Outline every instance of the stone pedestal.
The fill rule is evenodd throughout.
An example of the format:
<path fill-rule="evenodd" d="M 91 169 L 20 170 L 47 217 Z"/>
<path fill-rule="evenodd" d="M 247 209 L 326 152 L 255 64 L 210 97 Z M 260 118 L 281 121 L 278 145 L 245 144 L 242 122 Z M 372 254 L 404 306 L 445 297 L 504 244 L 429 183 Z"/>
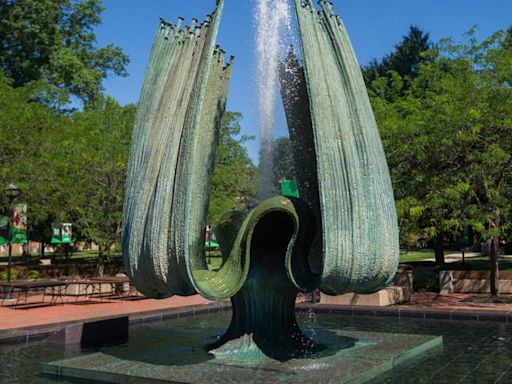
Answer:
<path fill-rule="evenodd" d="M 343 305 L 352 305 L 375 306 L 387 306 L 407 301 L 405 295 L 403 287 L 389 287 L 375 293 L 363 295 L 364 294 L 356 294 L 352 293 L 339 296 L 329 296 L 321 293 L 320 300 L 320 304 Z"/>
<path fill-rule="evenodd" d="M 320 303 L 324 304 L 341 305 L 353 305 L 376 306 L 388 306 L 409 301 L 413 292 L 413 275 L 412 268 L 405 266 L 400 266 L 390 286 L 372 294 L 357 294 L 353 293 L 337 296 L 330 296 L 322 293 L 320 299 Z"/>

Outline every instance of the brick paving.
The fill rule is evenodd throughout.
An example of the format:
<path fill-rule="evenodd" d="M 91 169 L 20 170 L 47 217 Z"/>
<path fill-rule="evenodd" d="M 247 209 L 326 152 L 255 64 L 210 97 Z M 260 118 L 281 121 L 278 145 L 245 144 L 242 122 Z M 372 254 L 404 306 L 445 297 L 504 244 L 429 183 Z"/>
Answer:
<path fill-rule="evenodd" d="M 0 307 L 0 331 L 20 329 L 38 326 L 45 326 L 76 321 L 82 321 L 92 319 L 98 319 L 116 316 L 139 314 L 162 311 L 174 308 L 180 308 L 212 303 L 198 295 L 189 297 L 181 297 L 175 296 L 171 298 L 162 300 L 147 299 L 129 300 L 96 301 L 88 303 L 71 300 L 62 305 L 50 305 L 39 307 L 34 306 L 14 308 L 7 306 Z M 34 303 L 41 301 L 38 297 L 31 297 L 31 302 Z"/>

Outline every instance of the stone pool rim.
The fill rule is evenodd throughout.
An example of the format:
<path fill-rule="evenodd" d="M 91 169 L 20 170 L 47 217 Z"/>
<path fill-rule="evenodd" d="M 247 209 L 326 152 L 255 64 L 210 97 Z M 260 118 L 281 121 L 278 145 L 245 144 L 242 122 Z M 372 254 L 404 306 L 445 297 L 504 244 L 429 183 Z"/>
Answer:
<path fill-rule="evenodd" d="M 296 305 L 296 312 L 307 312 L 312 311 L 319 314 L 354 316 L 367 316 L 403 318 L 432 319 L 455 321 L 498 322 L 507 324 L 512 323 L 512 311 L 454 309 L 446 308 L 414 307 L 392 306 L 386 307 L 337 305 L 302 303 Z M 122 317 L 118 315 L 112 315 L 81 320 L 77 320 L 51 324 L 30 326 L 16 329 L 0 330 L 0 347 L 32 343 L 33 342 L 44 341 L 66 327 L 76 325 Z M 230 301 L 218 303 L 204 304 L 164 310 L 159 310 L 132 313 L 124 316 L 128 316 L 130 325 L 141 325 L 162 322 L 166 320 L 214 313 L 231 310 Z"/>

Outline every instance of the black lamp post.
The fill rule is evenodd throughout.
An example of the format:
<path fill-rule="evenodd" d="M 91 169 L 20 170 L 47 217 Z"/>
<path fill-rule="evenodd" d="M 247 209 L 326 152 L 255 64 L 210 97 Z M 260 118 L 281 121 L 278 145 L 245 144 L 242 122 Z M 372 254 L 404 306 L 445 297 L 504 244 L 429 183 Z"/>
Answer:
<path fill-rule="evenodd" d="M 6 189 L 6 195 L 9 200 L 9 204 L 11 211 L 11 227 L 9 236 L 8 259 L 8 272 L 7 274 L 8 282 L 11 282 L 12 258 L 12 221 L 14 214 L 14 208 L 13 203 L 16 198 L 20 196 L 21 190 L 17 186 L 13 184 L 9 184 Z"/>

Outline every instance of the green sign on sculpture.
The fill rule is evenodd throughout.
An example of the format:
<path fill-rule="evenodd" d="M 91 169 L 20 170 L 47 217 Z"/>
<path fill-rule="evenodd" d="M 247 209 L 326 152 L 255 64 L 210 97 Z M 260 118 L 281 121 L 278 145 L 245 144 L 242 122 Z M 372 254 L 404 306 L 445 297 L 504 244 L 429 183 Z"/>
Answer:
<path fill-rule="evenodd" d="M 190 24 L 182 29 L 180 20 L 175 25 L 163 20 L 158 25 L 139 104 L 133 137 L 124 208 L 122 248 L 127 271 L 134 285 L 147 296 L 157 298 L 199 294 L 211 300 L 232 299 L 233 317 L 228 332 L 210 347 L 212 353 L 233 353 L 240 357 L 254 357 L 259 353 L 279 359 L 294 357 L 316 348 L 316 344 L 303 335 L 295 320 L 294 307 L 297 293 L 319 289 L 327 295 L 374 292 L 389 283 L 395 273 L 399 255 L 397 222 L 390 176 L 375 120 L 358 63 L 342 20 L 333 13 L 332 4 L 321 0 L 319 13 L 311 1 L 294 0 L 303 55 L 301 64 L 292 50 L 283 66 L 280 82 L 295 163 L 300 164 L 297 185 L 298 197 L 277 196 L 262 202 L 242 220 L 240 215 L 230 221 L 220 242 L 225 262 L 218 271 L 209 271 L 204 256 L 204 233 L 214 160 L 233 61 L 225 62 L 225 52 L 215 44 L 224 2 L 218 0 L 216 10 L 200 25 Z"/>
<path fill-rule="evenodd" d="M 283 196 L 294 197 L 298 198 L 299 196 L 299 192 L 297 180 L 292 179 L 290 180 L 285 179 L 281 181 L 281 193 Z"/>

